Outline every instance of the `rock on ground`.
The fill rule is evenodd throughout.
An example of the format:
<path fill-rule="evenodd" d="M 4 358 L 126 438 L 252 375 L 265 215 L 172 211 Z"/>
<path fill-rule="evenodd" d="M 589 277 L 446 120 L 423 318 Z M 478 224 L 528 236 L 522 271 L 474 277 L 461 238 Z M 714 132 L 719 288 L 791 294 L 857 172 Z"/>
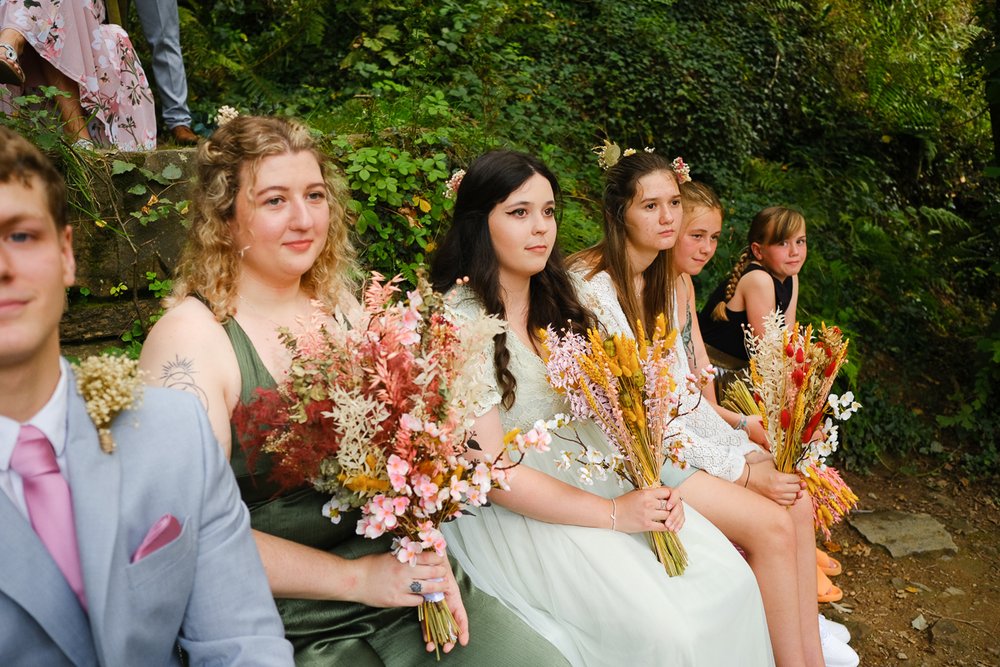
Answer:
<path fill-rule="evenodd" d="M 957 553 L 958 549 L 951 536 L 940 522 L 928 514 L 922 513 L 912 513 L 891 510 L 851 514 L 848 519 L 850 525 L 860 532 L 869 542 L 883 546 L 888 550 L 893 558 L 898 558 L 919 553 L 942 551 Z"/>

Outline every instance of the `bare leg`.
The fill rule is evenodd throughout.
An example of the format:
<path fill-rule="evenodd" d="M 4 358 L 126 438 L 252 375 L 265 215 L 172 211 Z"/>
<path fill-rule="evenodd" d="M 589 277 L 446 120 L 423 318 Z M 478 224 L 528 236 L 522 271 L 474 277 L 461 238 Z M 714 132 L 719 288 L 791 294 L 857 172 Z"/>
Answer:
<path fill-rule="evenodd" d="M 816 576 L 815 530 L 811 500 L 808 494 L 804 494 L 789 510 L 795 529 L 796 551 L 799 581 L 798 587 L 800 602 L 802 635 L 807 664 L 824 665 L 823 656 L 819 637 L 818 618 L 818 605 L 815 593 L 817 585 Z"/>
<path fill-rule="evenodd" d="M 92 140 L 86 125 L 87 116 L 84 112 L 80 102 L 79 93 L 79 85 L 70 79 L 47 61 L 37 55 L 27 44 L 25 37 L 19 32 L 11 28 L 0 29 L 0 41 L 11 45 L 22 60 L 37 59 L 47 84 L 56 87 L 60 90 L 68 93 L 70 97 L 60 96 L 55 100 L 64 126 L 64 130 L 72 142 L 81 139 Z"/>
<path fill-rule="evenodd" d="M 81 105 L 79 95 L 79 85 L 46 61 L 41 65 L 48 84 L 56 87 L 60 90 L 69 93 L 70 97 L 62 96 L 57 97 L 56 101 L 64 126 L 64 130 L 71 142 L 81 139 L 91 140 L 91 136 L 87 127 L 87 117 Z"/>
<path fill-rule="evenodd" d="M 791 513 L 768 499 L 734 484 L 700 471 L 686 479 L 678 488 L 684 500 L 718 527 L 724 535 L 741 546 L 747 554 L 747 560 L 757 579 L 765 609 L 772 646 L 779 667 L 799 667 L 803 665 L 823 666 L 821 654 L 818 663 L 808 659 L 803 639 L 800 594 L 801 580 L 794 574 L 799 567 L 796 550 L 797 536 Z M 814 582 L 807 591 L 811 596 L 816 587 Z M 815 610 L 812 619 L 813 626 L 817 625 Z M 818 649 L 818 628 L 815 642 Z"/>

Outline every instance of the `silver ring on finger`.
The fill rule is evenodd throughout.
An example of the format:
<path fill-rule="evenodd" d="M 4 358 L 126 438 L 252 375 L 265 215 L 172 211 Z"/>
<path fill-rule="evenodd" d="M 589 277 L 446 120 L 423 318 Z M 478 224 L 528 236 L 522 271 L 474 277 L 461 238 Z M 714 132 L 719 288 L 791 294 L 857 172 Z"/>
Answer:
<path fill-rule="evenodd" d="M 422 586 L 421 581 L 413 580 L 409 586 L 410 591 L 415 594 L 418 594 L 422 592 Z"/>
<path fill-rule="evenodd" d="M 667 502 L 665 499 L 661 499 L 660 502 L 660 508 L 663 512 L 667 510 Z"/>

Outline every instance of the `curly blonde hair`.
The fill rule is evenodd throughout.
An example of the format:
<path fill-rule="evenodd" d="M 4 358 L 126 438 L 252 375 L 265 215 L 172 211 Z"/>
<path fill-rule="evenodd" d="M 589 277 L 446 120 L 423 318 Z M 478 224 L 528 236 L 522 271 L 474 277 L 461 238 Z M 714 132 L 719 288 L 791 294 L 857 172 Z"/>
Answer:
<path fill-rule="evenodd" d="M 739 281 L 751 263 L 755 259 L 751 250 L 752 244 L 770 245 L 788 240 L 805 228 L 805 218 L 799 211 L 781 206 L 772 206 L 759 211 L 752 221 L 748 231 L 747 244 L 738 259 L 734 267 L 729 274 L 723 299 L 716 305 L 711 314 L 712 319 L 719 321 L 728 321 L 726 306 L 733 297 Z"/>
<path fill-rule="evenodd" d="M 196 161 L 196 178 L 189 235 L 181 256 L 172 293 L 165 303 L 168 308 L 193 294 L 205 300 L 217 319 L 222 323 L 235 313 L 236 286 L 240 271 L 240 250 L 236 245 L 231 222 L 235 214 L 236 199 L 241 187 L 241 172 L 244 165 L 248 165 L 251 180 L 256 178 L 261 162 L 268 157 L 290 153 L 308 152 L 316 158 L 326 185 L 330 224 L 325 245 L 313 265 L 302 277 L 302 289 L 333 310 L 342 294 L 354 291 L 355 253 L 349 238 L 346 204 L 349 197 L 347 186 L 329 157 L 321 152 L 306 126 L 296 121 L 275 117 L 238 116 L 221 127 L 199 146 Z"/>

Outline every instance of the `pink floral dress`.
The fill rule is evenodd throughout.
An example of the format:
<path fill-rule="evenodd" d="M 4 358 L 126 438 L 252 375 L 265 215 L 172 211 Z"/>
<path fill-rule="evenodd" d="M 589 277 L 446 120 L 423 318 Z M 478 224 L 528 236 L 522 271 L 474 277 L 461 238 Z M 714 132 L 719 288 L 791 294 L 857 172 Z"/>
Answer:
<path fill-rule="evenodd" d="M 95 115 L 89 126 L 93 139 L 99 144 L 124 150 L 153 150 L 156 145 L 156 122 L 153 98 L 143 69 L 135 53 L 128 34 L 119 26 L 103 24 L 105 9 L 101 0 L 0 0 L 0 28 L 12 28 L 24 35 L 29 46 L 57 69 L 79 84 L 81 103 L 85 113 Z M 23 93 L 22 87 L 0 85 L 0 111 L 8 113 L 13 109 L 13 99 Z M 30 60 L 22 57 L 26 78 L 24 89 L 46 85 L 39 67 L 31 67 Z"/>

